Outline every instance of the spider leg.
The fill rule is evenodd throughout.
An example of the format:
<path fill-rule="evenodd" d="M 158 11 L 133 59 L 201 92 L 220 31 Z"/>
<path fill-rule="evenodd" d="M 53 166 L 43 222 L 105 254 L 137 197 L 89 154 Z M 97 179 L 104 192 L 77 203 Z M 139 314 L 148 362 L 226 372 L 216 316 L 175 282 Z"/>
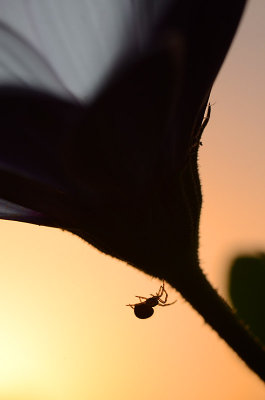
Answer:
<path fill-rule="evenodd" d="M 200 135 L 202 134 L 208 123 L 210 119 L 211 111 L 211 105 L 209 102 L 206 116 L 204 119 L 200 129 Z"/>
<path fill-rule="evenodd" d="M 173 301 L 174 302 L 163 304 L 165 303 L 160 304 L 162 303 L 158 303 L 159 306 L 163 306 L 162 307 L 171 305 L 177 302 L 177 300 Z"/>
<path fill-rule="evenodd" d="M 197 137 L 200 138 L 210 119 L 211 111 L 211 104 L 209 103 L 208 105 L 207 112 L 206 116 L 204 118 L 201 126 L 198 133 Z"/>
<path fill-rule="evenodd" d="M 162 286 L 158 289 L 160 290 L 154 295 L 155 294 L 150 294 L 150 296 L 160 298 L 162 296 L 163 292 L 163 290 L 164 290 Z"/>
<path fill-rule="evenodd" d="M 165 290 L 164 285 L 165 287 L 165 282 L 163 279 L 162 284 L 163 285 L 161 285 L 158 293 L 160 296 L 160 298 L 163 294 Z"/>
<path fill-rule="evenodd" d="M 192 145 L 191 146 L 191 150 L 195 149 L 199 146 L 197 145 L 202 145 L 202 143 L 200 140 L 201 137 L 210 119 L 211 111 L 211 105 L 209 102 L 208 106 L 206 116 L 205 116 L 201 125 L 194 139 L 194 141 Z"/>
<path fill-rule="evenodd" d="M 129 306 L 134 309 L 135 306 L 143 303 L 142 302 L 141 300 L 139 303 L 132 304 L 128 304 L 125 306 Z M 138 297 L 140 296 L 135 296 Z"/>
<path fill-rule="evenodd" d="M 164 288 L 163 291 L 165 294 L 165 299 L 164 300 L 160 298 L 158 300 L 162 303 L 166 303 L 168 298 L 168 294 L 166 290 Z M 160 297 L 164 294 L 162 293 Z"/>
<path fill-rule="evenodd" d="M 142 302 L 142 298 L 143 299 L 147 300 L 147 298 L 142 296 L 134 296 L 138 298 L 139 298 L 140 302 Z"/>

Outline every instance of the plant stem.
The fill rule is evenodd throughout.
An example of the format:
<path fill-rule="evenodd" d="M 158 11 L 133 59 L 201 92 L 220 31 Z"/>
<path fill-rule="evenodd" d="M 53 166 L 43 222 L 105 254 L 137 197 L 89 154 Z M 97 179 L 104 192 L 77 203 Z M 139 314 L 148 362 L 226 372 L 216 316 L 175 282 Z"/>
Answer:
<path fill-rule="evenodd" d="M 244 324 L 236 315 L 235 313 L 211 285 L 201 270 L 196 268 L 186 284 L 175 283 L 173 286 L 177 287 L 184 298 L 191 304 L 193 308 L 197 310 L 209 325 L 218 333 L 220 337 L 224 339 L 247 365 L 265 382 L 265 349 Z"/>

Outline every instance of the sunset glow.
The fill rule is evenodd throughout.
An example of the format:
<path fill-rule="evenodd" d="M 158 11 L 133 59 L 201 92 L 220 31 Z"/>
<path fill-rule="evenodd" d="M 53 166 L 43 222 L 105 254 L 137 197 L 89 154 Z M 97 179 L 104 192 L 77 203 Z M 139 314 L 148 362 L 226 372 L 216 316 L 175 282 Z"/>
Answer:
<path fill-rule="evenodd" d="M 115 259 L 101 253 L 77 237 L 61 230 L 5 221 L 0 222 L 0 400 L 110 400 L 171 400 L 177 398 L 183 400 L 263 400 L 265 396 L 264 384 L 204 322 L 202 318 L 166 283 L 170 301 L 178 299 L 177 303 L 169 307 L 155 309 L 152 319 L 138 320 L 126 304 L 136 301 L 135 295 L 148 296 L 158 290 L 161 282 Z M 199 157 L 203 194 L 203 205 L 200 236 L 201 244 L 200 251 L 201 265 L 212 284 L 226 297 L 227 272 L 232 258 L 241 252 L 265 251 L 265 134 L 265 52 L 264 48 L 265 26 L 265 3 L 260 0 L 251 0 L 229 53 L 212 92 L 212 116 L 204 135 Z"/>

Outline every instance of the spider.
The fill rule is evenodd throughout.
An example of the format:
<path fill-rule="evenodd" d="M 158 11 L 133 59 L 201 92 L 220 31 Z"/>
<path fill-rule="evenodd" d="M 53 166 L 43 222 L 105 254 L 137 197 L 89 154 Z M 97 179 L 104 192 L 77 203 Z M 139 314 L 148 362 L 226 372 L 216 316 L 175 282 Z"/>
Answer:
<path fill-rule="evenodd" d="M 192 144 L 190 149 L 193 153 L 194 150 L 197 150 L 198 146 L 202 146 L 203 144 L 200 139 L 201 139 L 202 134 L 208 123 L 210 119 L 211 113 L 211 107 L 216 103 L 211 104 L 209 103 L 208 105 L 207 112 L 199 129 L 193 140 L 193 144 Z"/>
<path fill-rule="evenodd" d="M 134 296 L 139 298 L 140 302 L 135 304 L 130 304 L 126 305 L 129 306 L 134 309 L 134 313 L 137 317 L 141 319 L 145 319 L 150 317 L 152 316 L 154 312 L 153 307 L 158 306 L 156 305 L 163 306 L 168 306 L 174 304 L 177 300 L 171 303 L 167 303 L 168 295 L 164 287 L 165 283 L 163 280 L 163 284 L 160 287 L 158 293 L 157 291 L 156 295 L 151 294 L 152 297 L 148 298 L 141 296 Z M 165 294 L 165 298 L 164 299 L 160 298 Z"/>

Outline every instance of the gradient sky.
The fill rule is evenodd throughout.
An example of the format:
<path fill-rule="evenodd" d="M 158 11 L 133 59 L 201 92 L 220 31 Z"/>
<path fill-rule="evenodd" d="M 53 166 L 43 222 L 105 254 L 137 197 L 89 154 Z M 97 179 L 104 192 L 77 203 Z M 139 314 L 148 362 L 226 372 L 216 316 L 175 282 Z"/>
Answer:
<path fill-rule="evenodd" d="M 132 310 L 124 305 L 135 301 L 134 295 L 148 295 L 158 290 L 160 282 L 119 261 L 102 254 L 78 238 L 64 231 L 0 220 L 0 400 L 63 400 L 84 399 L 170 400 L 176 398 L 183 400 L 250 400 L 263 400 L 265 396 L 265 385 L 254 375 L 176 292 L 169 288 L 169 301 L 177 298 L 178 302 L 170 307 L 156 309 L 153 317 L 147 320 L 140 320 L 134 317 Z M 225 297 L 227 273 L 232 258 L 242 252 L 265 251 L 265 112 L 265 46 L 265 4 L 263 0 L 250 0 L 239 30 L 214 87 L 211 97 L 213 105 L 211 120 L 204 134 L 199 160 L 204 200 L 201 223 L 200 248 L 201 265 L 211 282 Z"/>

